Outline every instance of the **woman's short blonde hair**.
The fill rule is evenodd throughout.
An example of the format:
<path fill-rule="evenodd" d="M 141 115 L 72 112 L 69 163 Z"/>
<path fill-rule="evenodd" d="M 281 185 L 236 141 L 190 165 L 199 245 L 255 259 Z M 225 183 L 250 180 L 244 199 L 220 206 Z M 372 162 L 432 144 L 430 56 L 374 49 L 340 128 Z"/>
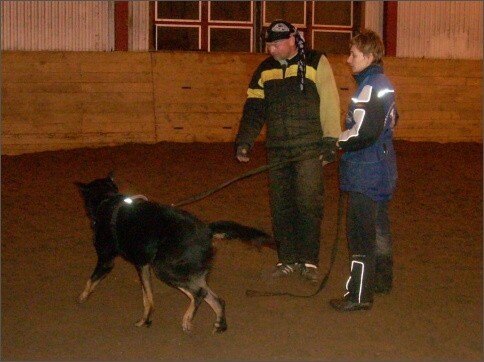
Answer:
<path fill-rule="evenodd" d="M 370 29 L 362 29 L 358 34 L 351 38 L 349 46 L 350 48 L 354 45 L 364 54 L 373 54 L 374 59 L 372 64 L 383 65 L 383 59 L 385 48 L 382 40 L 378 33 Z"/>

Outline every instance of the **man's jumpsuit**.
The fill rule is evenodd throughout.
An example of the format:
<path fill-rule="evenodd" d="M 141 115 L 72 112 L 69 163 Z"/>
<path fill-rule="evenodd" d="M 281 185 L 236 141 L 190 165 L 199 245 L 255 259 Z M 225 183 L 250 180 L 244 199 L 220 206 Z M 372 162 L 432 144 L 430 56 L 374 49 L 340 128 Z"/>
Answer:
<path fill-rule="evenodd" d="M 269 163 L 285 162 L 295 157 L 314 154 L 314 157 L 301 161 L 286 163 L 283 167 L 269 171 L 270 201 L 273 229 L 278 252 L 279 262 L 287 264 L 296 263 L 306 263 L 318 265 L 319 261 L 320 238 L 324 199 L 323 169 L 318 156 L 329 143 L 334 146 L 341 131 L 339 97 L 331 67 L 327 59 L 322 53 L 314 51 L 306 51 L 306 75 L 304 92 L 301 91 L 297 75 L 299 54 L 282 63 L 276 60 L 271 56 L 262 62 L 254 73 L 249 85 L 248 94 L 235 144 L 244 147 L 248 150 L 252 148 L 264 125 L 267 125 L 266 144 Z"/>

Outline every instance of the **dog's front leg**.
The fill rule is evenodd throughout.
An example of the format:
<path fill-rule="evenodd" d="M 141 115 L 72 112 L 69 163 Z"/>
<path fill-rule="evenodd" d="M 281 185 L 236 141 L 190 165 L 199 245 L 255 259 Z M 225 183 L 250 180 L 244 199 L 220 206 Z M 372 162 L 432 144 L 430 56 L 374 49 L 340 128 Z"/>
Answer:
<path fill-rule="evenodd" d="M 137 268 L 142 286 L 143 300 L 144 310 L 142 319 L 135 324 L 136 327 L 147 326 L 145 327 L 150 327 L 152 323 L 150 318 L 154 310 L 153 305 L 154 307 L 153 295 L 151 283 L 150 265 L 149 264 L 139 267 L 138 265 Z"/>
<path fill-rule="evenodd" d="M 87 282 L 85 287 L 82 293 L 78 296 L 77 300 L 80 304 L 86 302 L 88 298 L 102 279 L 113 269 L 114 263 L 112 259 L 108 260 L 109 261 L 99 260 L 95 269 L 90 278 Z"/>
<path fill-rule="evenodd" d="M 77 299 L 78 303 L 82 303 L 86 302 L 89 296 L 92 292 L 96 285 L 99 281 L 96 284 L 92 283 L 91 279 L 89 279 L 86 284 L 85 288 L 81 294 L 79 295 Z"/>

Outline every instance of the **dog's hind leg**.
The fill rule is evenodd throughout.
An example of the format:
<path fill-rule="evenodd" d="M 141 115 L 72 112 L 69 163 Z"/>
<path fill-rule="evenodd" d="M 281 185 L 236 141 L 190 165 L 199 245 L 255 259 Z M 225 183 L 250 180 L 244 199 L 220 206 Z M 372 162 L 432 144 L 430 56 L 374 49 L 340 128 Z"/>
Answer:
<path fill-rule="evenodd" d="M 114 257 L 106 261 L 99 259 L 95 269 L 90 278 L 87 282 L 85 288 L 82 293 L 78 296 L 77 301 L 80 303 L 84 303 L 88 298 L 102 279 L 113 269 L 114 265 Z"/>
<path fill-rule="evenodd" d="M 227 330 L 227 326 L 225 314 L 225 302 L 214 293 L 206 284 L 206 273 L 194 279 L 192 279 L 189 284 L 190 290 L 179 287 L 190 299 L 191 303 L 183 318 L 183 330 L 186 332 L 190 332 L 192 327 L 191 322 L 197 309 L 201 303 L 202 300 L 205 300 L 215 312 L 217 318 L 214 326 L 213 333 L 218 333 Z"/>
<path fill-rule="evenodd" d="M 227 326 L 225 314 L 225 301 L 217 296 L 207 285 L 205 288 L 208 292 L 205 298 L 205 300 L 215 312 L 217 318 L 214 324 L 214 328 L 212 332 L 217 333 L 223 332 L 227 330 Z"/>
<path fill-rule="evenodd" d="M 137 266 L 137 268 L 142 286 L 143 300 L 144 310 L 142 319 L 135 324 L 136 327 L 146 326 L 147 327 L 151 326 L 152 320 L 151 322 L 150 317 L 154 310 L 153 305 L 154 307 L 153 295 L 151 281 L 150 265 L 148 264 L 143 266 Z"/>
<path fill-rule="evenodd" d="M 190 304 L 188 308 L 183 317 L 182 323 L 183 331 L 186 333 L 190 333 L 192 330 L 192 321 L 196 311 L 205 297 L 207 293 L 205 289 L 201 288 L 197 288 L 195 292 L 181 287 L 178 287 L 183 293 L 187 295 L 190 300 Z"/>

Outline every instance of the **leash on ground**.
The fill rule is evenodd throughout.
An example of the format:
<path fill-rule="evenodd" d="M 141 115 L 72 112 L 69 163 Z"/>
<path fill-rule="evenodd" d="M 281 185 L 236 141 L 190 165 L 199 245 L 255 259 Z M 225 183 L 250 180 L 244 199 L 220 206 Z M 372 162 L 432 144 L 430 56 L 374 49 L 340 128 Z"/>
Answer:
<path fill-rule="evenodd" d="M 344 210 L 345 197 L 346 193 L 341 191 L 338 203 L 338 208 L 337 227 L 336 234 L 333 245 L 331 255 L 330 264 L 327 272 L 316 291 L 309 295 L 303 295 L 295 294 L 288 292 L 270 292 L 266 291 L 246 290 L 246 296 L 249 297 L 280 296 L 287 296 L 303 298 L 309 298 L 314 296 L 320 292 L 325 286 L 328 280 L 336 258 L 337 252 L 337 247 L 341 231 L 341 227 L 343 218 Z"/>
<path fill-rule="evenodd" d="M 310 159 L 312 158 L 319 157 L 321 153 L 319 151 L 318 153 L 312 152 L 298 156 L 288 160 L 270 164 L 264 165 L 232 179 L 214 188 L 193 196 L 185 200 L 180 201 L 170 205 L 174 207 L 177 207 L 191 203 L 195 202 L 208 196 L 218 191 L 235 182 L 253 175 L 272 169 L 276 169 L 288 163 Z"/>

